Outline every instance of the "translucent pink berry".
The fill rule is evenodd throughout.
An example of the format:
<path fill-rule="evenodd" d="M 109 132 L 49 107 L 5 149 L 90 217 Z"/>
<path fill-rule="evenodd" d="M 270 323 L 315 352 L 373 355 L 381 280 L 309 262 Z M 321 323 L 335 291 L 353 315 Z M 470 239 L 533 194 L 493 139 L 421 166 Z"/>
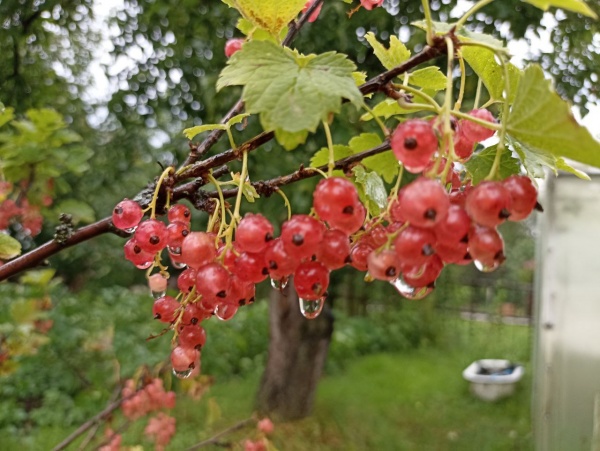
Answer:
<path fill-rule="evenodd" d="M 143 216 L 143 211 L 139 204 L 131 200 L 125 199 L 117 204 L 113 210 L 112 217 L 113 225 L 117 228 L 123 230 L 130 230 L 138 225 Z"/>

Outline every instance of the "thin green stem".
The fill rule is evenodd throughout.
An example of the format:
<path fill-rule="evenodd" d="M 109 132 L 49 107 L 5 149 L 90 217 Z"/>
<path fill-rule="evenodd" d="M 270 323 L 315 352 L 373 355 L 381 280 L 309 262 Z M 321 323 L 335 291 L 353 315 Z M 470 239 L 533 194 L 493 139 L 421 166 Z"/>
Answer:
<path fill-rule="evenodd" d="M 478 82 L 476 92 L 476 93 L 473 110 L 474 109 L 478 109 L 479 101 L 480 103 L 480 98 L 481 96 L 483 83 L 481 78 L 478 78 Z"/>
<path fill-rule="evenodd" d="M 335 166 L 335 159 L 333 143 L 331 132 L 329 125 L 326 120 L 322 122 L 324 127 L 329 151 L 328 170 L 328 176 L 331 177 Z"/>
<path fill-rule="evenodd" d="M 234 209 L 233 220 L 236 224 L 236 226 L 239 221 L 240 217 L 240 213 L 241 203 L 243 195 L 243 188 L 247 178 L 248 174 L 248 152 L 243 152 L 242 164 L 242 168 L 240 176 L 240 180 L 239 189 L 237 194 L 236 201 Z"/>
<path fill-rule="evenodd" d="M 174 171 L 174 167 L 167 167 L 163 172 L 158 180 L 154 191 L 152 200 L 150 205 L 151 215 L 151 219 L 155 219 L 156 215 L 156 204 L 160 188 L 164 180 L 170 173 Z M 166 196 L 169 196 L 168 192 Z M 167 203 L 169 201 L 167 197 Z"/>
<path fill-rule="evenodd" d="M 490 122 L 477 118 L 465 113 L 459 111 L 453 110 L 452 115 L 462 119 L 466 119 L 490 129 L 498 131 L 501 129 L 501 125 L 497 123 Z"/>
<path fill-rule="evenodd" d="M 463 15 L 456 23 L 455 28 L 457 32 L 467 22 L 468 18 L 487 5 L 493 2 L 495 0 L 480 0 Z"/>
<path fill-rule="evenodd" d="M 504 101 L 502 115 L 501 127 L 498 134 L 498 138 L 499 140 L 493 165 L 486 179 L 487 180 L 492 180 L 497 178 L 502 155 L 505 149 L 506 125 L 508 121 L 508 116 L 510 111 L 510 107 L 508 98 L 510 93 L 510 84 L 508 68 L 503 55 L 499 55 L 498 54 L 503 71 L 505 86 L 503 93 Z"/>
<path fill-rule="evenodd" d="M 426 40 L 428 45 L 433 45 L 433 40 L 434 32 L 432 19 L 431 15 L 431 11 L 429 5 L 429 0 L 422 0 L 422 5 L 427 26 L 427 31 Z"/>
<path fill-rule="evenodd" d="M 436 112 L 439 112 L 441 107 L 439 105 L 432 97 L 428 95 L 416 88 L 411 87 L 406 85 L 393 84 L 392 86 L 396 89 L 405 91 L 420 97 L 424 100 L 434 108 Z"/>
<path fill-rule="evenodd" d="M 457 53 L 458 55 L 458 59 L 460 67 L 461 74 L 459 94 L 454 106 L 454 110 L 460 110 L 462 106 L 462 103 L 464 96 L 466 81 L 466 73 L 464 60 L 461 53 L 459 49 Z"/>
<path fill-rule="evenodd" d="M 385 137 L 389 136 L 389 131 L 385 125 L 378 116 L 376 116 L 372 109 L 365 103 L 364 102 L 363 106 L 367 112 L 369 112 L 373 118 L 377 123 L 382 131 Z"/>
<path fill-rule="evenodd" d="M 445 184 L 448 171 L 454 159 L 454 154 L 452 134 L 451 119 L 453 91 L 453 82 L 452 77 L 453 73 L 454 51 L 454 44 L 451 38 L 446 37 L 447 53 L 447 82 L 442 114 L 443 128 L 442 149 L 448 149 L 448 156 L 447 161 L 441 176 L 442 184 Z M 437 173 L 441 159 L 435 162 L 434 174 Z"/>
<path fill-rule="evenodd" d="M 220 184 L 214 177 L 212 173 L 208 173 L 208 178 L 215 186 L 215 188 L 219 197 L 217 206 L 221 211 L 221 219 L 219 227 L 218 236 L 220 236 L 222 231 L 224 227 L 224 223 L 226 219 L 225 202 L 223 194 L 221 189 Z M 213 230 L 214 222 L 213 218 L 217 217 L 216 213 L 209 223 L 207 229 L 209 232 Z"/>
<path fill-rule="evenodd" d="M 291 211 L 291 205 L 288 198 L 287 197 L 283 191 L 279 188 L 275 191 L 283 198 L 285 204 L 287 208 L 288 216 L 288 220 L 290 219 L 292 214 Z"/>
<path fill-rule="evenodd" d="M 231 127 L 228 126 L 226 130 L 226 131 L 229 141 L 232 150 L 233 149 L 237 149 L 237 146 L 234 140 L 233 135 L 231 131 Z"/>

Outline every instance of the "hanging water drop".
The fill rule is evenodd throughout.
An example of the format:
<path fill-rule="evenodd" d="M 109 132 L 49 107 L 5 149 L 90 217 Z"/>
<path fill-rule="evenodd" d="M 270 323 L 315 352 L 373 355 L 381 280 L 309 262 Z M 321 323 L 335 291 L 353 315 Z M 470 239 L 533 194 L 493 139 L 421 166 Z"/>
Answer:
<path fill-rule="evenodd" d="M 174 368 L 172 371 L 175 376 L 180 379 L 186 379 L 190 377 L 194 369 L 195 368 L 189 368 L 189 369 L 182 371 L 176 371 Z"/>
<path fill-rule="evenodd" d="M 285 277 L 281 279 L 272 279 L 271 277 L 271 284 L 272 288 L 276 289 L 281 291 L 281 290 L 285 289 L 288 284 L 289 278 Z"/>
<path fill-rule="evenodd" d="M 124 232 L 129 233 L 134 233 L 137 228 L 137 226 L 135 226 L 130 228 L 124 229 L 123 230 Z"/>
<path fill-rule="evenodd" d="M 186 267 L 188 266 L 184 263 L 180 261 L 181 253 L 181 248 L 179 247 L 173 247 L 167 246 L 167 248 L 171 263 L 173 267 L 177 269 L 181 269 Z"/>
<path fill-rule="evenodd" d="M 226 303 L 222 303 L 217 305 L 214 311 L 215 316 L 220 320 L 227 321 L 234 317 L 238 310 L 238 306 L 231 304 Z"/>
<path fill-rule="evenodd" d="M 153 260 L 152 260 L 145 263 L 138 265 L 136 265 L 136 268 L 141 269 L 143 270 L 148 268 L 153 264 Z"/>
<path fill-rule="evenodd" d="M 434 287 L 433 286 L 419 287 L 414 287 L 410 285 L 404 280 L 402 276 L 399 277 L 389 282 L 403 297 L 412 300 L 419 300 L 424 298 L 433 291 Z"/>
<path fill-rule="evenodd" d="M 487 265 L 484 263 L 478 260 L 474 260 L 474 264 L 477 269 L 481 272 L 487 273 L 492 272 L 499 268 L 501 266 L 500 262 L 496 261 L 491 265 Z"/>
<path fill-rule="evenodd" d="M 324 305 L 325 296 L 321 298 L 316 300 L 307 300 L 299 297 L 299 302 L 300 310 L 303 316 L 308 319 L 314 319 L 318 317 L 322 310 Z"/>

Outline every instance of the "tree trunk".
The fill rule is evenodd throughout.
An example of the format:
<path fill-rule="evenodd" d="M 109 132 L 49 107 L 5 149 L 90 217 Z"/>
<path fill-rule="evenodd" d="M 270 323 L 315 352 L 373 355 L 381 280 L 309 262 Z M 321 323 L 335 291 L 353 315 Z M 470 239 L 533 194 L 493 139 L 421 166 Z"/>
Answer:
<path fill-rule="evenodd" d="M 270 297 L 270 339 L 268 360 L 257 396 L 257 408 L 259 412 L 283 420 L 299 419 L 310 415 L 318 382 L 322 372 L 333 330 L 333 316 L 327 302 L 318 318 L 310 320 L 303 317 L 299 310 L 298 297 L 291 282 L 284 290 L 273 290 Z"/>

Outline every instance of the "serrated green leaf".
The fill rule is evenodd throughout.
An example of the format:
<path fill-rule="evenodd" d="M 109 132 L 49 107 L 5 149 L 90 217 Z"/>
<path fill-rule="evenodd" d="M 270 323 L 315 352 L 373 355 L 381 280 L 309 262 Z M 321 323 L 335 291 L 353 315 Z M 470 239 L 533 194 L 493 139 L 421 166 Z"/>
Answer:
<path fill-rule="evenodd" d="M 504 43 L 490 35 L 476 32 L 472 32 L 463 27 L 455 34 L 461 42 L 470 41 L 480 42 L 496 48 L 500 50 L 504 50 Z M 439 35 L 446 34 L 453 30 L 457 23 L 448 23 L 433 21 L 433 26 L 435 30 L 435 33 Z M 412 22 L 413 25 L 423 30 L 427 29 L 427 22 L 425 20 Z"/>
<path fill-rule="evenodd" d="M 255 26 L 248 20 L 244 18 L 240 18 L 236 24 L 236 28 L 242 33 L 247 36 L 255 29 Z"/>
<path fill-rule="evenodd" d="M 285 150 L 289 151 L 294 149 L 300 145 L 305 143 L 308 136 L 308 131 L 303 131 L 291 133 L 280 129 L 275 129 L 275 137 L 278 143 L 283 146 Z"/>
<path fill-rule="evenodd" d="M 388 183 L 392 183 L 395 178 L 398 174 L 399 166 L 398 161 L 390 150 L 376 155 L 363 159 L 362 164 L 367 168 L 377 173 Z M 373 133 L 365 133 L 350 139 L 349 146 L 354 154 L 365 151 L 380 145 L 382 141 L 378 135 Z"/>
<path fill-rule="evenodd" d="M 595 13 L 584 1 L 580 0 L 522 0 L 527 3 L 531 4 L 544 11 L 547 11 L 550 7 L 554 7 L 575 12 L 595 19 L 599 18 Z"/>
<path fill-rule="evenodd" d="M 281 31 L 285 28 L 290 21 L 294 19 L 303 8 L 307 0 L 227 0 L 225 3 L 237 9 L 242 15 L 247 20 L 256 26 L 265 30 L 274 36 L 278 36 Z"/>
<path fill-rule="evenodd" d="M 373 32 L 369 32 L 364 36 L 373 49 L 375 55 L 386 69 L 392 69 L 410 58 L 411 54 L 410 50 L 393 34 L 390 38 L 390 43 L 389 48 L 385 48 L 377 39 Z"/>
<path fill-rule="evenodd" d="M 493 165 L 496 156 L 497 144 L 482 150 L 476 154 L 465 164 L 466 170 L 470 173 L 472 181 L 475 186 L 488 176 Z M 498 174 L 499 179 L 503 180 L 511 175 L 520 173 L 520 164 L 519 160 L 513 157 L 511 150 L 505 147 L 502 154 Z"/>
<path fill-rule="evenodd" d="M 376 116 L 388 119 L 393 116 L 397 115 L 406 114 L 411 114 L 418 111 L 422 111 L 419 108 L 405 109 L 400 106 L 397 101 L 393 99 L 387 98 L 371 109 Z M 359 118 L 363 121 L 369 121 L 373 119 L 372 113 L 368 112 L 364 114 Z"/>
<path fill-rule="evenodd" d="M 408 84 L 435 91 L 446 89 L 447 78 L 440 70 L 438 67 L 432 66 L 417 70 L 409 74 Z"/>
<path fill-rule="evenodd" d="M 237 124 L 241 122 L 246 118 L 250 116 L 250 114 L 246 113 L 242 113 L 244 114 L 239 114 L 233 117 L 228 121 L 227 120 L 226 126 L 227 128 L 231 128 L 232 126 Z"/>
<path fill-rule="evenodd" d="M 556 165 L 558 169 L 572 174 L 583 180 L 590 181 L 591 179 L 588 174 L 575 168 L 570 165 L 562 158 L 557 158 Z"/>
<path fill-rule="evenodd" d="M 218 129 L 223 130 L 227 130 L 227 126 L 223 124 L 204 124 L 206 125 L 195 126 L 190 128 L 184 129 L 183 134 L 191 141 L 194 137 L 203 132 Z"/>
<path fill-rule="evenodd" d="M 55 210 L 60 213 L 64 213 L 72 215 L 74 223 L 84 222 L 85 223 L 90 223 L 95 221 L 95 212 L 91 206 L 85 202 L 79 200 L 73 199 L 69 199 L 64 201 L 63 201 L 56 206 Z"/>
<path fill-rule="evenodd" d="M 360 166 L 355 166 L 352 170 L 354 174 L 356 184 L 360 186 L 359 194 L 364 193 L 365 198 L 363 202 L 372 216 L 376 216 L 380 214 L 381 210 L 387 206 L 387 192 L 382 179 L 375 171 L 366 171 L 364 167 Z"/>
<path fill-rule="evenodd" d="M 20 283 L 24 284 L 35 285 L 43 287 L 47 286 L 50 281 L 54 276 L 56 271 L 55 269 L 43 269 L 41 270 L 35 270 L 29 271 L 19 279 Z"/>
<path fill-rule="evenodd" d="M 0 233 L 0 259 L 7 260 L 15 257 L 21 254 L 21 243 L 15 239 L 8 235 L 4 233 Z"/>
<path fill-rule="evenodd" d="M 367 73 L 365 72 L 355 71 L 351 73 L 356 85 L 359 86 L 365 83 L 367 79 Z"/>
<path fill-rule="evenodd" d="M 310 167 L 317 167 L 327 165 L 329 161 L 329 150 L 326 146 L 315 153 L 311 159 L 310 163 Z M 353 154 L 351 149 L 347 146 L 341 145 L 333 145 L 334 155 L 334 159 L 337 160 L 350 156 Z"/>
<path fill-rule="evenodd" d="M 537 65 L 532 65 L 525 70 L 518 86 L 516 98 L 507 121 L 507 130 L 511 137 L 530 148 L 536 149 L 540 152 L 546 152 L 558 157 L 563 157 L 596 167 L 600 167 L 600 142 L 596 141 L 586 128 L 577 123 L 573 115 L 569 104 L 561 99 L 559 95 L 552 89 L 550 81 L 545 79 L 542 69 Z"/>
<path fill-rule="evenodd" d="M 265 131 L 279 129 L 290 132 L 298 132 L 304 130 L 314 132 L 321 121 L 327 118 L 328 114 L 339 112 L 343 97 L 358 105 L 362 105 L 362 95 L 356 86 L 352 74 L 356 66 L 342 54 L 330 52 L 319 55 L 303 55 L 285 48 L 280 47 L 269 41 L 251 41 L 233 55 L 222 72 L 217 83 L 218 91 L 226 86 L 237 85 L 244 85 L 242 96 L 248 113 L 259 113 L 261 122 Z"/>
<path fill-rule="evenodd" d="M 503 92 L 505 88 L 504 73 L 502 66 L 496 60 L 495 53 L 486 48 L 473 46 L 464 46 L 461 50 L 463 57 L 469 65 L 481 79 L 489 93 L 491 98 L 495 100 L 502 100 Z M 512 104 L 515 99 L 518 83 L 523 72 L 510 62 L 506 62 L 508 72 L 510 89 L 508 96 L 509 103 Z"/>

